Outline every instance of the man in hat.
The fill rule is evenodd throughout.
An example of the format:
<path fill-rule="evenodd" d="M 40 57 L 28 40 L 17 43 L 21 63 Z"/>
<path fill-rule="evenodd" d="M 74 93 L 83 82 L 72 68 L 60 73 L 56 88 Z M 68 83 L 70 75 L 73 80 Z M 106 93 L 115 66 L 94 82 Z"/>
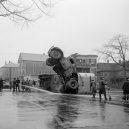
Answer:
<path fill-rule="evenodd" d="M 124 94 L 123 98 L 125 101 L 126 102 L 129 98 L 129 78 L 127 77 L 125 82 L 124 83 L 122 88 L 123 90 L 123 96 Z"/>
<path fill-rule="evenodd" d="M 4 81 L 1 77 L 0 80 L 0 91 L 2 91 L 3 87 L 3 81 Z"/>
<path fill-rule="evenodd" d="M 13 81 L 13 93 L 15 91 L 16 87 L 16 78 L 14 78 Z"/>
<path fill-rule="evenodd" d="M 99 83 L 99 98 L 101 102 L 102 97 L 101 99 L 102 96 L 101 96 L 103 93 L 105 100 L 107 100 L 106 93 L 106 83 L 103 76 L 102 78 L 101 76 Z"/>
<path fill-rule="evenodd" d="M 19 87 L 20 81 L 18 77 L 17 76 L 16 83 L 16 92 L 19 91 L 20 93 L 20 85 Z"/>

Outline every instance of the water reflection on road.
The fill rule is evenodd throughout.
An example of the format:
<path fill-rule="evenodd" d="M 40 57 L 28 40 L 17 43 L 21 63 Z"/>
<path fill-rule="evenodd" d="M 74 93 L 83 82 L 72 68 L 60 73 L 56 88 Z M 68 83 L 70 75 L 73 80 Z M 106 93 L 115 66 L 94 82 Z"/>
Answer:
<path fill-rule="evenodd" d="M 80 101 L 78 97 L 76 96 L 72 97 L 74 96 L 61 96 L 58 98 L 57 109 L 56 114 L 54 116 L 52 122 L 52 127 L 55 127 L 55 129 L 58 129 L 58 127 L 69 128 L 67 127 L 72 127 L 72 125 L 77 118 L 79 114 L 79 105 Z"/>
<path fill-rule="evenodd" d="M 82 96 L 64 95 L 39 92 L 34 92 L 26 93 L 22 92 L 18 93 L 13 93 L 8 91 L 4 91 L 6 92 L 0 93 L 0 129 L 75 129 L 110 129 L 108 128 L 117 129 L 128 129 L 129 127 L 129 108 L 117 105 L 113 105 L 106 103 L 103 102 L 101 103 L 97 101 L 92 101 L 87 98 L 88 97 Z"/>

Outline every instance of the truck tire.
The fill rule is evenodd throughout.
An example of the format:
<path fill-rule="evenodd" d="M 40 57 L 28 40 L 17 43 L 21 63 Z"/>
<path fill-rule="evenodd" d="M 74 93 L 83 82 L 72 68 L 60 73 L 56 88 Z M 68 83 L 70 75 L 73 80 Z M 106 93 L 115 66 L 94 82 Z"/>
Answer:
<path fill-rule="evenodd" d="M 46 65 L 50 66 L 54 66 L 55 64 L 55 62 L 53 58 L 48 58 L 46 61 Z"/>
<path fill-rule="evenodd" d="M 63 53 L 61 49 L 57 47 L 53 47 L 49 50 L 48 55 L 52 58 L 53 58 L 57 60 L 61 60 L 59 59 L 63 58 Z"/>
<path fill-rule="evenodd" d="M 69 83 L 65 84 L 70 88 L 74 90 L 78 88 L 78 84 L 76 80 L 72 79 L 69 79 L 71 80 L 67 82 Z"/>

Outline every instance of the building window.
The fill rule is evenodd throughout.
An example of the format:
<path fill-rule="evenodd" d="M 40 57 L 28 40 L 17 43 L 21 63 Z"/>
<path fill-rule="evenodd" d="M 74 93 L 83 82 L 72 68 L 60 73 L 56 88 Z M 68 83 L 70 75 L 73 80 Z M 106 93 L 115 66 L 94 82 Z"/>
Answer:
<path fill-rule="evenodd" d="M 85 62 L 87 64 L 89 64 L 89 59 L 86 59 Z"/>
<path fill-rule="evenodd" d="M 89 59 L 89 64 L 91 64 L 91 59 Z"/>
<path fill-rule="evenodd" d="M 97 65 L 96 64 L 96 59 L 91 59 L 91 64 Z"/>

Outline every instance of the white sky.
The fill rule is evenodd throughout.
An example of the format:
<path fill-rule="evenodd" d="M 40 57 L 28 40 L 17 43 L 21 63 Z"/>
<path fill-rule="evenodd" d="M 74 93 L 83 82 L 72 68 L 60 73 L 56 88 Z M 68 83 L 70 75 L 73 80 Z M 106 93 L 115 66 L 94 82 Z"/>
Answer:
<path fill-rule="evenodd" d="M 7 18 L 0 17 L 0 67 L 4 65 L 5 61 L 11 61 L 17 63 L 20 52 L 35 53 L 40 54 L 45 53 L 47 54 L 48 49 L 53 45 L 61 48 L 64 52 L 65 56 L 75 53 L 84 54 L 94 54 L 93 49 L 99 48 L 116 34 L 123 34 L 129 36 L 129 0 L 61 0 L 52 10 L 53 17 L 45 16 L 29 26 L 30 27 L 25 27 L 21 29 L 21 26 L 18 26 Z"/>

